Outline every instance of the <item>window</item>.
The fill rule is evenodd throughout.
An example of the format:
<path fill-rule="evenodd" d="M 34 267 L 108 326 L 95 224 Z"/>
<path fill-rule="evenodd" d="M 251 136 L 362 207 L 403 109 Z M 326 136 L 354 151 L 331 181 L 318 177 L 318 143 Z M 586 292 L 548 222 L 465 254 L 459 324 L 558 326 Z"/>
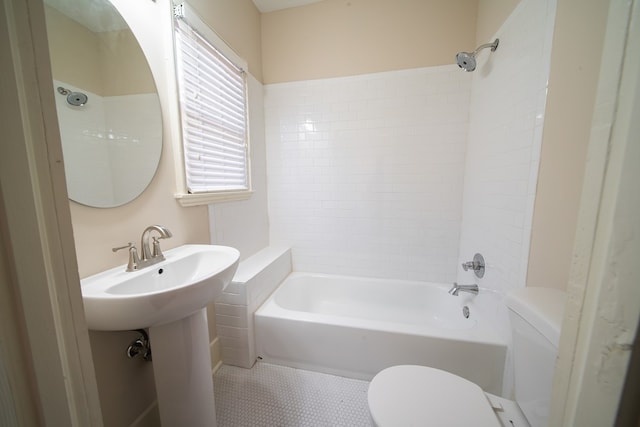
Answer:
<path fill-rule="evenodd" d="M 176 63 L 181 121 L 186 194 L 177 197 L 194 200 L 188 195 L 202 195 L 195 198 L 203 203 L 217 199 L 227 199 L 247 198 L 250 192 L 248 149 L 246 68 L 246 64 L 193 13 L 187 5 L 176 6 L 174 27 L 175 31 Z"/>

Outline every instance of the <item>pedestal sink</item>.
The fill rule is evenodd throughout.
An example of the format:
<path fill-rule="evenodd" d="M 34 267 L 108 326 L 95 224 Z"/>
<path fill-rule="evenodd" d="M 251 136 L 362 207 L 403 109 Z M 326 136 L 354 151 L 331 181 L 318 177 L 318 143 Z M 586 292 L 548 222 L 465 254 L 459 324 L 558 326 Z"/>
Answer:
<path fill-rule="evenodd" d="M 161 421 L 163 427 L 180 426 L 216 426 L 215 410 L 206 308 L 222 291 L 231 280 L 237 268 L 240 253 L 234 248 L 211 245 L 185 245 L 165 252 L 165 260 L 143 270 L 125 273 L 125 266 L 114 268 L 82 280 L 81 285 L 86 317 L 89 328 L 93 330 L 106 331 L 128 330 L 148 328 L 153 352 L 153 366 Z"/>

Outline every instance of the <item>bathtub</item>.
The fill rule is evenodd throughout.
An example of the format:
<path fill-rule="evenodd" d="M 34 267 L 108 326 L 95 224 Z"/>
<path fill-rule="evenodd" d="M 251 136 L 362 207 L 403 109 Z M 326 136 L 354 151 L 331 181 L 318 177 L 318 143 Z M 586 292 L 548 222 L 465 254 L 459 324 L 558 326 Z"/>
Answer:
<path fill-rule="evenodd" d="M 290 274 L 255 313 L 255 337 L 258 358 L 266 362 L 353 378 L 369 380 L 382 369 L 399 364 L 415 364 L 436 367 L 456 374 L 474 382 L 490 393 L 501 395 L 507 343 L 497 335 L 474 304 L 477 296 L 462 293 L 457 297 L 446 293 L 450 286 L 423 282 L 388 280 L 295 272 Z M 469 318 L 462 315 L 465 305 L 469 310 Z"/>

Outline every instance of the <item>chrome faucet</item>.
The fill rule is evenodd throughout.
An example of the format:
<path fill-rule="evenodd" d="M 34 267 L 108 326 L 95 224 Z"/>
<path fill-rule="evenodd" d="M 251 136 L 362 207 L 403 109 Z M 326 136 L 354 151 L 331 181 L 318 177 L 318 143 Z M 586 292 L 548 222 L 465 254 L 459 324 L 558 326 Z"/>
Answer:
<path fill-rule="evenodd" d="M 160 225 L 153 225 L 147 227 L 143 232 L 141 238 L 142 257 L 141 257 L 138 268 L 143 268 L 161 261 L 165 259 L 160 248 L 159 240 L 172 237 L 172 233 L 165 227 Z M 161 235 L 158 237 L 153 236 L 153 248 L 151 249 L 149 245 L 149 238 L 152 231 L 156 231 Z"/>
<path fill-rule="evenodd" d="M 474 294 L 478 294 L 479 290 L 478 285 L 474 284 L 470 285 L 460 285 L 459 286 L 457 282 L 453 282 L 453 287 L 447 292 L 450 294 L 455 296 L 459 296 L 458 295 L 460 291 L 468 292 Z"/>
<path fill-rule="evenodd" d="M 146 228 L 143 232 L 141 238 L 142 257 L 140 258 L 134 243 L 130 242 L 124 246 L 112 248 L 113 253 L 123 249 L 128 249 L 129 253 L 129 257 L 126 271 L 131 272 L 139 270 L 162 261 L 165 259 L 160 247 L 159 239 L 164 239 L 172 237 L 172 233 L 165 227 L 160 225 L 153 225 Z M 152 249 L 149 245 L 149 238 L 152 231 L 158 231 L 159 237 L 154 236 Z"/>

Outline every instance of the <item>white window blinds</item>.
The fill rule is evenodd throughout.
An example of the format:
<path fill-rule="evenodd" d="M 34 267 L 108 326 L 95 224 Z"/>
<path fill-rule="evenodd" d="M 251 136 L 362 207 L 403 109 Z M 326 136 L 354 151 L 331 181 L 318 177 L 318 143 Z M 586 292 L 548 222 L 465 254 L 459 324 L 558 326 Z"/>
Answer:
<path fill-rule="evenodd" d="M 192 19 L 176 13 L 175 32 L 179 94 L 181 112 L 186 182 L 189 193 L 196 193 L 226 191 L 249 190 L 248 163 L 246 81 L 245 72 L 218 49 L 192 24 Z"/>

